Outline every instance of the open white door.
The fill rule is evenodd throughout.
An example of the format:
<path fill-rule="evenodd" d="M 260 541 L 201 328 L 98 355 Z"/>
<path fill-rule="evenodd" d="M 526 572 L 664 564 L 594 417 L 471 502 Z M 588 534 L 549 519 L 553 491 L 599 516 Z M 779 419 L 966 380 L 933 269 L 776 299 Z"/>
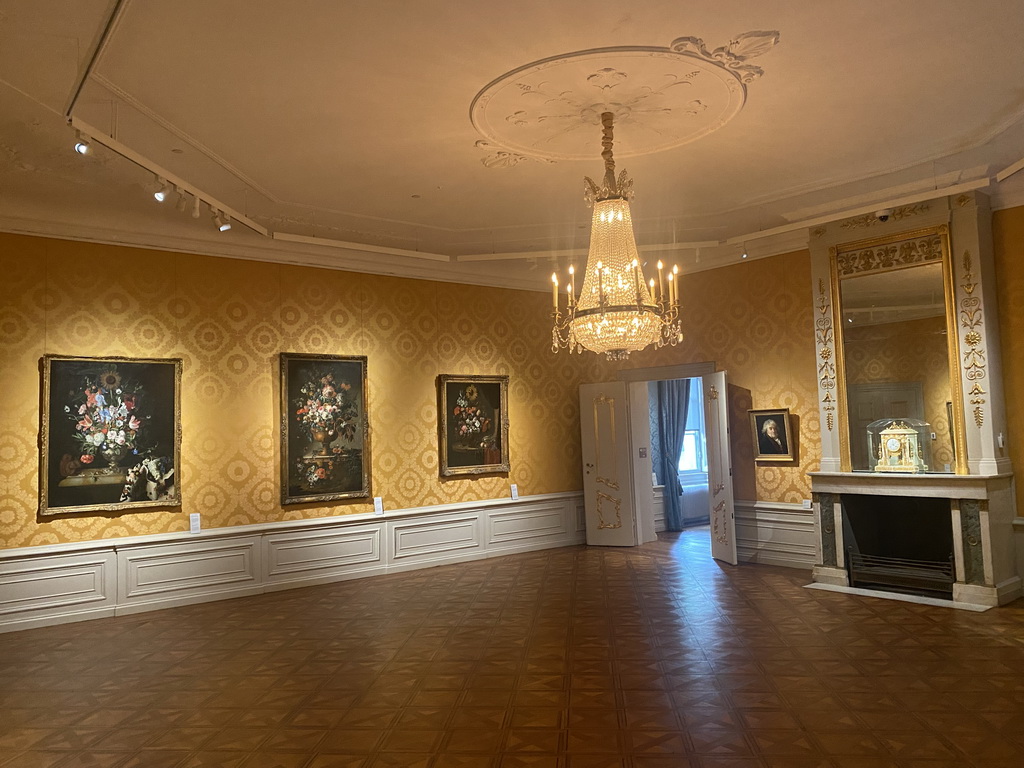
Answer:
<path fill-rule="evenodd" d="M 637 544 L 636 523 L 631 480 L 630 443 L 627 418 L 628 408 L 626 383 L 616 382 L 585 384 L 580 386 L 580 406 L 587 544 L 603 546 L 633 546 Z"/>
<path fill-rule="evenodd" d="M 734 565 L 738 563 L 735 530 L 734 498 L 727 399 L 727 381 L 725 371 L 702 375 L 704 399 L 706 436 L 708 455 L 708 471 L 711 542 L 711 553 L 714 558 Z"/>

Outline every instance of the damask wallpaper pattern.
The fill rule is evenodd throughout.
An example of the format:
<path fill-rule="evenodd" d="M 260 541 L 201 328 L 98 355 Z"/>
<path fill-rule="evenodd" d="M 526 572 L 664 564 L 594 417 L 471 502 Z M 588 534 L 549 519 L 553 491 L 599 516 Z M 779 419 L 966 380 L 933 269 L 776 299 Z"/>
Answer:
<path fill-rule="evenodd" d="M 0 234 L 0 384 L 5 395 L 0 416 L 0 547 L 14 547 L 186 530 L 189 512 L 199 512 L 207 528 L 370 511 L 370 502 L 280 506 L 278 484 L 278 353 L 283 352 L 368 355 L 373 495 L 381 495 L 388 509 L 505 497 L 513 481 L 524 495 L 581 489 L 578 384 L 615 378 L 618 367 L 595 355 L 551 354 L 548 294 L 413 280 L 292 266 Z M 182 510 L 37 520 L 39 358 L 49 353 L 183 358 Z M 799 460 L 791 465 L 746 467 L 746 455 L 734 455 L 742 498 L 791 502 L 810 497 L 807 471 L 817 468 L 819 458 L 809 254 L 800 252 L 684 276 L 681 287 L 686 339 L 680 346 L 636 353 L 625 365 L 640 368 L 710 360 L 729 372 L 730 382 L 749 393 L 749 407 L 790 407 L 799 431 Z M 510 477 L 438 478 L 435 377 L 440 373 L 510 375 Z"/>
<path fill-rule="evenodd" d="M 1007 418 L 1007 451 L 1016 473 L 1024 471 L 1024 369 L 1024 315 L 1021 309 L 1024 305 L 1024 206 L 995 212 L 993 216 L 993 235 L 999 321 L 1004 393 Z M 1017 514 L 1024 517 L 1024 493 L 1017 492 Z"/>
<path fill-rule="evenodd" d="M 389 509 L 504 497 L 513 481 L 524 495 L 581 488 L 577 392 L 581 374 L 578 358 L 551 355 L 546 294 L 373 276 L 328 270 L 6 235 L 0 237 L 0 268 L 7 277 L 0 284 L 0 383 L 5 394 L 0 419 L 0 547 L 14 547 L 186 530 L 189 512 L 199 512 L 206 528 L 371 511 L 371 502 L 279 506 L 278 353 L 283 352 L 368 355 L 373 490 Z M 49 353 L 94 356 L 182 357 L 182 510 L 36 520 L 40 357 Z M 435 378 L 439 373 L 509 374 L 511 475 L 443 480 L 438 477 Z"/>

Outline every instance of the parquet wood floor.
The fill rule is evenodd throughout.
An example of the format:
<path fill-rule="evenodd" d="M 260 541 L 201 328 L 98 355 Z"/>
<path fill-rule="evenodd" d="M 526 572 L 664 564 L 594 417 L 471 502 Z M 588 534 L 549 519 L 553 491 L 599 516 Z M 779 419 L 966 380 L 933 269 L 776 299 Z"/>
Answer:
<path fill-rule="evenodd" d="M 707 530 L 663 535 L 660 541 L 630 550 L 567 548 L 0 636 L 0 768 L 385 768 L 1019 768 L 1024 765 L 1024 601 L 982 614 L 804 589 L 808 572 L 757 565 L 724 566 L 709 559 Z"/>

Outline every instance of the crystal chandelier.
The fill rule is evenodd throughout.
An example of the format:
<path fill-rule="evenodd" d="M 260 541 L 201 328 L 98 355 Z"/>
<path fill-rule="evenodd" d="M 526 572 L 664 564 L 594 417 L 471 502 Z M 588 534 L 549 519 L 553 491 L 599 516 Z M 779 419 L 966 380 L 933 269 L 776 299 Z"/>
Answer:
<path fill-rule="evenodd" d="M 678 284 L 678 267 L 673 267 L 666 277 L 662 261 L 657 262 L 658 276 L 646 283 L 635 241 L 629 205 L 633 195 L 632 182 L 624 170 L 616 179 L 612 149 L 613 139 L 613 114 L 605 111 L 602 115 L 602 143 L 605 172 L 601 186 L 585 176 L 585 199 L 593 205 L 591 239 L 581 292 L 576 295 L 575 270 L 570 265 L 566 307 L 560 307 L 558 276 L 552 273 L 553 320 L 552 351 L 566 348 L 571 352 L 581 352 L 584 348 L 597 353 L 605 352 L 609 360 L 623 360 L 632 352 L 654 344 L 658 347 L 677 344 L 682 338 L 679 319 Z"/>

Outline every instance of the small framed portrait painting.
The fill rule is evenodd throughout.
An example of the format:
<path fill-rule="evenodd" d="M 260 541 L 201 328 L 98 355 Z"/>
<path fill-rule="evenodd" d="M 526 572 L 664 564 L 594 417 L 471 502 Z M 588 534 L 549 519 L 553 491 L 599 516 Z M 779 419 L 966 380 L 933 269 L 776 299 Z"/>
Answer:
<path fill-rule="evenodd" d="M 755 449 L 754 456 L 755 460 L 761 462 L 789 462 L 795 460 L 794 439 L 791 428 L 790 409 L 749 410 L 752 440 Z"/>

